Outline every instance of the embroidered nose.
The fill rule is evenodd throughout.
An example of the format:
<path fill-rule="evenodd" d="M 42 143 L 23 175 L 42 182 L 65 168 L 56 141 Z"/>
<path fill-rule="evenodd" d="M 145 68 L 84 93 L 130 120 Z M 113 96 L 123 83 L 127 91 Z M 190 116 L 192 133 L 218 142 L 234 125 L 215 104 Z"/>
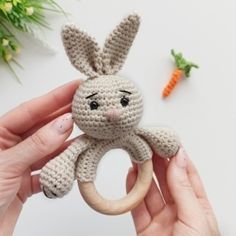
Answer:
<path fill-rule="evenodd" d="M 113 122 L 115 122 L 119 120 L 121 115 L 121 112 L 119 110 L 115 109 L 111 109 L 107 111 L 106 110 L 105 115 L 108 121 Z"/>

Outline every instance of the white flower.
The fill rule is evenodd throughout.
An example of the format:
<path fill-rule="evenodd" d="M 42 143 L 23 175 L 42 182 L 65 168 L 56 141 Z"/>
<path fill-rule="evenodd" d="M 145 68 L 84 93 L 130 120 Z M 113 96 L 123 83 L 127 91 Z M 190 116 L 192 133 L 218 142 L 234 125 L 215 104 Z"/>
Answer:
<path fill-rule="evenodd" d="M 4 5 L 4 10 L 7 12 L 11 12 L 12 8 L 12 3 L 8 2 L 7 1 Z"/>
<path fill-rule="evenodd" d="M 10 53 L 6 53 L 4 56 L 4 58 L 6 61 L 7 62 L 8 62 L 12 59 L 12 55 Z"/>
<path fill-rule="evenodd" d="M 4 38 L 2 40 L 2 46 L 8 46 L 9 44 L 9 40 L 8 40 Z"/>
<path fill-rule="evenodd" d="M 34 8 L 32 7 L 27 7 L 26 10 L 26 14 L 30 16 L 31 14 L 32 16 L 34 12 Z"/>

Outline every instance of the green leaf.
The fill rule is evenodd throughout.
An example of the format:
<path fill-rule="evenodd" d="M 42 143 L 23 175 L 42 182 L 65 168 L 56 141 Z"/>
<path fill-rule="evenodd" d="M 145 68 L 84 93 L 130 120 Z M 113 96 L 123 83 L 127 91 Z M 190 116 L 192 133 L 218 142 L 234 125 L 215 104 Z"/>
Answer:
<path fill-rule="evenodd" d="M 187 78 L 190 76 L 191 69 L 194 68 L 199 68 L 198 65 L 195 64 L 186 60 L 183 56 L 182 53 L 175 53 L 175 52 L 172 48 L 171 53 L 172 57 L 173 56 L 175 60 L 176 66 L 178 69 L 182 70 Z"/>
<path fill-rule="evenodd" d="M 21 0 L 13 0 L 12 2 L 15 7 L 18 3 L 21 3 Z"/>

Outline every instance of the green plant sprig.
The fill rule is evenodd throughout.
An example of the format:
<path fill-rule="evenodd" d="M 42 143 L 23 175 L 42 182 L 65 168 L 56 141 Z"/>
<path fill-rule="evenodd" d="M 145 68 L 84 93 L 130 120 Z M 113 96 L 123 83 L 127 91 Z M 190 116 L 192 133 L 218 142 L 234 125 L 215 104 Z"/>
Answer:
<path fill-rule="evenodd" d="M 48 11 L 54 11 L 54 12 L 66 14 L 60 6 L 53 0 L 0 0 L 0 56 L 3 62 L 5 62 L 18 80 L 19 80 L 10 63 L 14 63 L 20 66 L 18 62 L 15 59 L 16 55 L 20 53 L 20 44 L 15 36 L 12 32 L 14 28 L 20 31 L 27 33 L 31 33 L 34 31 L 34 27 L 37 27 L 51 29 L 45 17 L 45 12 Z"/>

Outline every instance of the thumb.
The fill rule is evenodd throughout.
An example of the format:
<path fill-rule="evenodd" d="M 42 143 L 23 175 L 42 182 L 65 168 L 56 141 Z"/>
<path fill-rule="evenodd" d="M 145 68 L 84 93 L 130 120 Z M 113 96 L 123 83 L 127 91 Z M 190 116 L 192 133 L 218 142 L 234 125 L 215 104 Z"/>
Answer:
<path fill-rule="evenodd" d="M 17 171 L 23 171 L 29 167 L 29 166 L 56 150 L 61 146 L 71 133 L 73 125 L 73 122 L 71 113 L 68 113 L 61 116 L 40 129 L 35 133 L 17 145 L 5 151 L 4 150 L 4 154 L 8 163 L 13 166 L 16 167 Z"/>
<path fill-rule="evenodd" d="M 180 149 L 177 154 L 171 161 L 169 166 L 167 170 L 167 181 L 169 189 L 177 208 L 177 214 L 179 218 L 184 219 L 191 219 L 200 215 L 201 215 L 201 208 L 197 198 L 192 187 L 188 177 L 187 171 L 188 157 L 186 153 L 183 148 L 180 148 Z"/>

